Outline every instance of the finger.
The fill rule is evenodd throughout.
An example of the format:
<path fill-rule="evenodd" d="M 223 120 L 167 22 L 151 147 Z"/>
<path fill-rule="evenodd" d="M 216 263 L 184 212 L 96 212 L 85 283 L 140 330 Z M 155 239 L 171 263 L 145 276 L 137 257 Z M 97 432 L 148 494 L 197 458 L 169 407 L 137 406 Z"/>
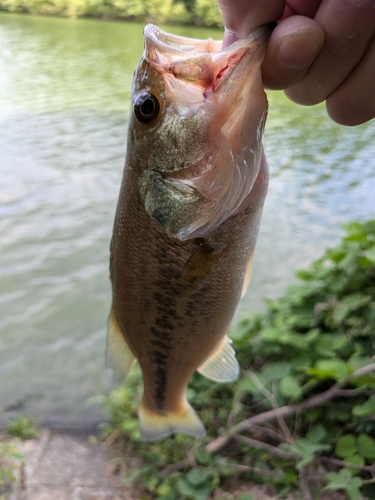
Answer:
<path fill-rule="evenodd" d="M 364 57 L 347 79 L 329 96 L 326 102 L 327 111 L 331 119 L 342 125 L 352 126 L 361 124 L 375 117 L 375 39 L 374 39 Z"/>
<path fill-rule="evenodd" d="M 375 28 L 375 3 L 371 0 L 324 0 L 315 17 L 315 21 L 322 25 L 325 32 L 325 39 L 324 46 L 304 77 L 300 82 L 286 91 L 287 96 L 292 100 L 300 104 L 311 105 L 324 101 L 347 77 L 360 60 L 372 38 Z"/>
<path fill-rule="evenodd" d="M 255 29 L 262 25 L 277 21 L 281 16 L 284 10 L 285 0 L 219 0 L 220 7 L 222 12 L 225 30 L 223 46 L 226 46 L 238 39 L 246 37 Z"/>
<path fill-rule="evenodd" d="M 323 45 L 324 41 L 324 32 L 320 25 L 313 20 L 306 17 L 296 15 L 286 19 L 278 24 L 274 30 L 269 41 L 265 57 L 262 66 L 262 76 L 264 85 L 269 88 L 278 90 L 287 88 L 295 84 L 301 80 L 307 72 L 314 59 Z"/>
<path fill-rule="evenodd" d="M 292 15 L 300 15 L 311 18 L 314 18 L 319 7 L 323 0 L 287 0 L 284 14 L 283 19 Z"/>

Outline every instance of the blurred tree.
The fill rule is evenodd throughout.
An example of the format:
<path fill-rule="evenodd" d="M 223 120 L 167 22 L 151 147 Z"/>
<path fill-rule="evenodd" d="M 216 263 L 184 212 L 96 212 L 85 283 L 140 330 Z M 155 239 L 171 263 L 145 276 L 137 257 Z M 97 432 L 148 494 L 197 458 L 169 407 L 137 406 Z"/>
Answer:
<path fill-rule="evenodd" d="M 180 3 L 184 5 L 186 9 L 190 12 L 194 12 L 194 9 L 196 1 L 194 0 L 173 0 L 173 3 Z"/>

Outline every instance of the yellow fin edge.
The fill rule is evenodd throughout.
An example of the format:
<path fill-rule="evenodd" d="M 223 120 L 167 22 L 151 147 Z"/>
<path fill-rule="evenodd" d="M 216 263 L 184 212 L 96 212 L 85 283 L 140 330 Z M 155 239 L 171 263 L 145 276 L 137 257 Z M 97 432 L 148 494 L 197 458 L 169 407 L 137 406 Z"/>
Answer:
<path fill-rule="evenodd" d="M 167 413 L 163 414 L 155 412 L 149 410 L 141 403 L 138 411 L 140 431 L 141 437 L 143 441 L 154 441 L 178 432 L 181 432 L 196 437 L 203 437 L 206 433 L 205 427 L 189 403 L 186 402 L 183 411 L 178 413 Z"/>
<path fill-rule="evenodd" d="M 115 383 L 119 384 L 123 383 L 130 371 L 136 359 L 134 355 L 131 351 L 119 326 L 116 317 L 113 307 L 112 307 L 110 312 L 108 324 L 107 345 L 107 367 L 112 369 L 113 371 Z"/>
<path fill-rule="evenodd" d="M 243 298 L 244 297 L 246 293 L 250 282 L 252 272 L 252 268 L 253 256 L 252 254 L 247 264 L 243 286 L 241 294 L 241 298 Z"/>

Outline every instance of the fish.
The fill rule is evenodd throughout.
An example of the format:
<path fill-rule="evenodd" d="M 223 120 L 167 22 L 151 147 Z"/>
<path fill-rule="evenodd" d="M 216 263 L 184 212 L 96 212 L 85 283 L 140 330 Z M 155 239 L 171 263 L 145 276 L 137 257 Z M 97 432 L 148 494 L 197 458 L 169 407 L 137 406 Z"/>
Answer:
<path fill-rule="evenodd" d="M 268 185 L 268 169 L 262 144 L 262 139 L 268 107 L 262 84 L 260 68 L 271 29 L 267 26 L 259 27 L 247 37 L 223 49 L 221 41 L 192 39 L 166 33 L 151 23 L 144 28 L 144 50 L 133 79 L 126 157 L 110 248 L 110 278 L 112 286 L 112 304 L 108 322 L 107 365 L 113 370 L 116 383 L 122 383 L 137 359 L 142 372 L 143 395 L 138 412 L 141 439 L 154 440 L 179 432 L 198 437 L 206 435 L 204 425 L 186 398 L 187 384 L 195 371 L 216 382 L 232 382 L 239 375 L 239 366 L 227 332 L 240 299 L 245 293 L 250 279 L 253 255 Z"/>

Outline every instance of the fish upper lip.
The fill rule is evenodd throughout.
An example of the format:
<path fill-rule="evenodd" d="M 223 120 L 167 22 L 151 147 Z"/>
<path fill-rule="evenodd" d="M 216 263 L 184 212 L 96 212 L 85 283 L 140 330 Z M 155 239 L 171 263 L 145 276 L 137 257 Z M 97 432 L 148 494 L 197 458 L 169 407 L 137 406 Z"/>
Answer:
<path fill-rule="evenodd" d="M 236 46 L 241 46 L 245 40 L 254 40 L 270 33 L 274 27 L 274 24 L 265 24 L 256 29 L 245 38 L 237 41 L 228 47 L 222 48 L 222 40 L 210 40 L 208 44 L 208 40 L 192 39 L 177 35 L 167 33 L 156 26 L 152 24 L 148 24 L 144 29 L 145 41 L 150 43 L 156 48 L 160 50 L 165 51 L 174 56 L 188 59 L 193 58 L 204 53 L 212 53 L 215 57 L 218 53 L 231 52 L 237 48 Z"/>

